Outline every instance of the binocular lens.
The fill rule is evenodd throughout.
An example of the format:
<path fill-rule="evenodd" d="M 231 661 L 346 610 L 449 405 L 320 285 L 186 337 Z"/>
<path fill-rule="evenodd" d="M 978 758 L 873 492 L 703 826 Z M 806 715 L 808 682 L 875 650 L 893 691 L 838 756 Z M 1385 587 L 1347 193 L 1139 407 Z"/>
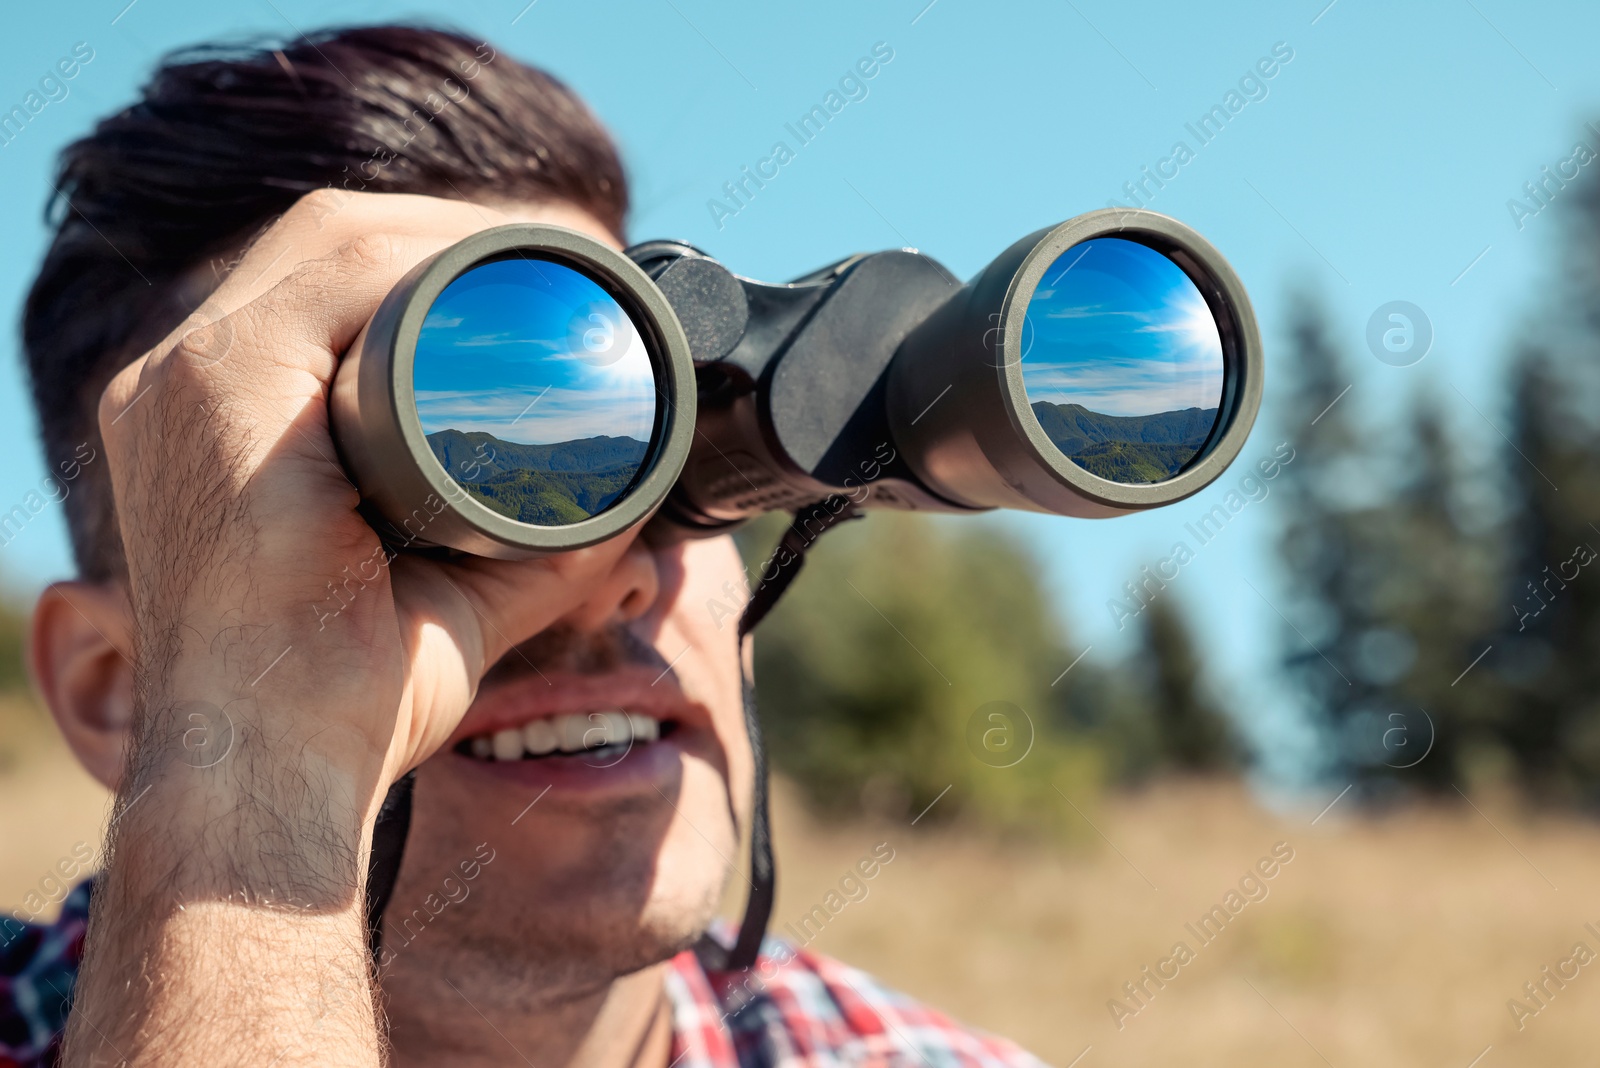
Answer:
<path fill-rule="evenodd" d="M 1179 474 L 1201 451 L 1217 422 L 1225 385 L 1223 345 L 1216 319 L 1197 286 L 1171 258 L 1146 245 L 1119 237 L 1087 239 L 1067 249 L 1047 268 L 1027 307 L 1020 365 L 1029 405 L 1049 440 L 1080 468 L 1101 478 L 1131 486 L 1163 482 Z"/>
<path fill-rule="evenodd" d="M 413 370 L 416 412 L 431 451 L 455 483 L 483 505 L 516 522 L 548 527 L 580 523 L 610 508 L 636 483 L 662 424 L 654 362 L 636 322 L 608 291 L 589 276 L 565 264 L 518 254 L 476 265 L 452 280 L 431 304 L 417 337 Z"/>

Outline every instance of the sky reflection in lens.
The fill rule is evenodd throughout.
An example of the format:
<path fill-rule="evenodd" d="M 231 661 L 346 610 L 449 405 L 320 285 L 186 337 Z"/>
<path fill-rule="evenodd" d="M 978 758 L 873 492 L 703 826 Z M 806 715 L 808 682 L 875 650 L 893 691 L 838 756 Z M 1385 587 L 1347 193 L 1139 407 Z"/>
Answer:
<path fill-rule="evenodd" d="M 657 410 L 654 367 L 639 331 L 626 312 L 595 281 L 573 269 L 551 261 L 513 258 L 473 267 L 446 287 L 427 313 L 416 347 L 413 380 L 418 415 L 433 452 L 453 478 L 476 498 L 507 517 L 543 527 L 581 522 L 614 504 L 637 476 L 656 428 Z"/>
<path fill-rule="evenodd" d="M 1090 473 L 1126 484 L 1147 484 L 1172 478 L 1198 454 L 1216 421 L 1224 382 L 1223 351 L 1216 322 L 1197 287 L 1170 258 L 1144 245 L 1122 238 L 1097 238 L 1069 248 L 1047 269 L 1027 308 L 1028 343 L 1020 365 L 1030 405 L 1048 436 L 1064 454 Z"/>

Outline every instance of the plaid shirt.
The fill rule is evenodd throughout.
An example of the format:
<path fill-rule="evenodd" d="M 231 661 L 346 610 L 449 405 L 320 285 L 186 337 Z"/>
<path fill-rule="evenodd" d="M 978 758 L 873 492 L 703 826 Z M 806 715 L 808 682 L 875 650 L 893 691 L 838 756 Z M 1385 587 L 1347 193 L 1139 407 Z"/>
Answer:
<path fill-rule="evenodd" d="M 1007 1041 L 962 1028 L 943 1015 L 882 986 L 865 973 L 774 939 L 768 939 L 755 968 L 748 972 L 708 972 L 692 951 L 679 954 L 671 963 L 665 984 L 674 1023 L 670 1068 L 886 1068 L 925 1066 L 932 1068 L 1044 1068 L 1043 1063 Z M 0 916 L 0 1068 L 45 1068 L 55 1066 L 83 944 L 91 886 L 86 880 L 70 893 L 55 924 L 35 925 Z"/>
<path fill-rule="evenodd" d="M 60 917 L 53 925 L 34 925 L 0 914 L 0 1068 L 30 1068 L 55 1064 L 60 1033 L 65 1023 L 82 951 L 92 882 L 86 881 L 75 887 L 63 902 Z"/>
<path fill-rule="evenodd" d="M 675 957 L 665 987 L 674 1012 L 671 1068 L 899 1068 L 904 1065 L 937 1068 L 1046 1068 L 1042 1062 L 1009 1041 L 963 1028 L 944 1015 L 883 986 L 862 971 L 769 937 L 751 972 L 712 972 L 705 969 L 692 951 Z"/>

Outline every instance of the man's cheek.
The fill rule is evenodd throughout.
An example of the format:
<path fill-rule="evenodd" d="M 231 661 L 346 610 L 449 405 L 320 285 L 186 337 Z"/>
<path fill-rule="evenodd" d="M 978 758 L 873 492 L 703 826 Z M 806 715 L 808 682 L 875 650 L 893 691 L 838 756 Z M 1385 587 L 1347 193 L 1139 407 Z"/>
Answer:
<path fill-rule="evenodd" d="M 673 560 L 662 560 L 658 554 L 658 569 L 661 573 L 661 596 L 674 602 L 674 611 L 684 605 L 700 609 L 701 620 L 693 620 L 696 633 L 708 629 L 699 624 L 711 620 L 703 608 L 709 599 L 727 604 L 735 612 L 742 612 L 749 595 L 744 563 L 730 537 L 723 536 L 680 544 Z M 734 628 L 723 626 L 724 641 Z M 761 581 L 759 575 L 751 581 Z"/>
<path fill-rule="evenodd" d="M 680 868 L 669 864 L 663 877 L 669 881 L 697 879 L 695 873 L 703 866 L 709 866 L 708 876 L 720 882 L 730 863 L 736 863 L 739 841 L 730 806 L 729 785 L 722 768 L 705 761 L 690 760 L 685 763 L 670 813 L 671 830 L 666 839 L 678 860 L 687 864 Z M 731 806 L 741 823 L 747 820 L 750 794 L 747 788 L 733 793 Z"/>
<path fill-rule="evenodd" d="M 712 710 L 719 735 L 726 735 L 731 727 L 743 735 L 741 666 L 745 646 L 739 640 L 736 622 L 748 599 L 742 562 L 730 539 L 723 537 L 685 544 L 676 565 L 682 571 L 675 597 L 649 639 L 665 662 L 676 662 L 673 670 L 688 696 Z M 725 606 L 726 614 L 708 610 L 707 602 Z M 663 595 L 668 591 L 664 580 Z"/>

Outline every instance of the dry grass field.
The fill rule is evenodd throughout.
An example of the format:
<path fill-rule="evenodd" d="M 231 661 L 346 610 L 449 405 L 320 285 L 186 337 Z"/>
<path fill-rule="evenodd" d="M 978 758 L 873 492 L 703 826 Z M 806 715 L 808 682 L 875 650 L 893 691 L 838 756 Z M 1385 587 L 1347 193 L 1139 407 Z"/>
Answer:
<path fill-rule="evenodd" d="M 1585 923 L 1600 927 L 1600 826 L 1563 819 L 1526 820 L 1504 807 L 1406 811 L 1384 819 L 1355 819 L 1336 808 L 1312 827 L 1315 812 L 1275 815 L 1260 808 L 1239 787 L 1174 784 L 1084 810 L 1105 838 L 1066 853 L 999 845 L 959 832 L 916 834 L 902 828 L 820 828 L 788 805 L 777 828 L 784 851 L 778 925 L 806 912 L 868 843 L 890 841 L 898 854 L 862 902 L 846 907 L 815 941 L 815 948 L 853 962 L 975 1024 L 1009 1034 L 1054 1064 L 1226 1066 L 1559 1068 L 1595 1065 L 1600 1056 L 1600 965 L 1586 967 L 1519 1030 L 1505 1003 L 1549 965 L 1555 969 L 1580 941 L 1600 952 Z M 1278 842 L 1287 842 L 1295 857 L 1205 947 L 1189 930 Z M 1106 1003 L 1182 940 L 1195 956 L 1119 1030 Z"/>
<path fill-rule="evenodd" d="M 895 857 L 818 935 L 812 948 L 846 959 L 970 1022 L 1014 1036 L 1057 1066 L 1146 1065 L 1374 1068 L 1576 1068 L 1600 1062 L 1600 964 L 1585 967 L 1519 1030 L 1505 1004 L 1546 967 L 1556 968 L 1580 941 L 1600 952 L 1585 923 L 1600 924 L 1600 826 L 1564 818 L 1528 816 L 1479 798 L 1479 808 L 1409 809 L 1384 818 L 1360 818 L 1340 805 L 1312 827 L 1315 811 L 1271 814 L 1234 786 L 1171 784 L 1082 809 L 1094 826 L 1076 846 L 1047 849 L 995 842 L 973 832 L 868 824 L 820 825 L 780 791 L 776 816 L 782 880 L 774 927 L 798 922 L 860 857 L 887 842 Z M 0 774 L 0 908 L 15 909 L 77 841 L 95 842 L 107 800 L 53 740 L 27 743 Z M 1207 946 L 1188 930 L 1281 841 L 1294 854 Z M 1181 939 L 1195 954 L 1119 1031 L 1106 1006 L 1127 982 L 1168 956 Z"/>

